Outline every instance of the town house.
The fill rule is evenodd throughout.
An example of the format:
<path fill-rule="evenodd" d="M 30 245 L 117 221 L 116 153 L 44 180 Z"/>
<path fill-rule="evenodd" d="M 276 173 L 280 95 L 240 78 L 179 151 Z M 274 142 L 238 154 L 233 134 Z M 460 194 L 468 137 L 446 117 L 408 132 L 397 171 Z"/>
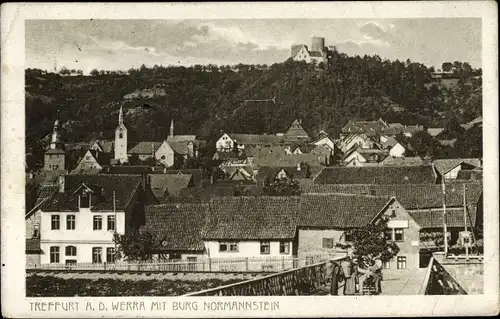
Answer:
<path fill-rule="evenodd" d="M 61 176 L 57 192 L 42 204 L 38 212 L 40 216 L 40 238 L 41 264 L 56 263 L 79 263 L 86 262 L 99 263 L 106 262 L 110 263 L 115 262 L 115 244 L 113 240 L 113 233 L 124 234 L 138 228 L 144 221 L 144 212 L 143 208 L 144 194 L 141 176 L 121 175 L 71 175 L 67 176 Z"/>

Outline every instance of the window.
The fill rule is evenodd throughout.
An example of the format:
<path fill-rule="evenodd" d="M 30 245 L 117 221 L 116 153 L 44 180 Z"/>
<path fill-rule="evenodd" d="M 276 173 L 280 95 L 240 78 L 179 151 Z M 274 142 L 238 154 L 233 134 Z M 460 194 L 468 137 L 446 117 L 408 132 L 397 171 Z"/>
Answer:
<path fill-rule="evenodd" d="M 383 266 L 382 264 L 383 269 L 390 269 L 390 261 L 387 261 L 383 262 Z"/>
<path fill-rule="evenodd" d="M 92 262 L 95 263 L 102 263 L 102 248 L 100 247 L 93 247 L 92 250 Z"/>
<path fill-rule="evenodd" d="M 221 242 L 219 245 L 219 251 L 222 252 L 237 252 L 238 250 L 238 243 L 234 242 Z"/>
<path fill-rule="evenodd" d="M 393 240 L 392 237 L 392 229 L 386 229 L 385 232 L 385 239 L 388 240 L 392 241 Z"/>
<path fill-rule="evenodd" d="M 77 260 L 72 259 L 70 260 L 66 259 L 65 264 L 68 265 L 75 265 L 77 264 Z"/>
<path fill-rule="evenodd" d="M 33 234 L 33 238 L 38 238 L 40 236 L 39 229 L 39 223 L 35 223 L 34 225 Z"/>
<path fill-rule="evenodd" d="M 66 222 L 67 222 L 66 229 L 69 230 L 74 230 L 75 228 L 75 215 L 67 215 Z"/>
<path fill-rule="evenodd" d="M 90 160 L 92 158 L 90 156 L 86 156 L 86 160 Z"/>
<path fill-rule="evenodd" d="M 280 254 L 290 254 L 290 242 L 286 241 L 281 241 L 280 244 Z"/>
<path fill-rule="evenodd" d="M 106 251 L 106 261 L 109 263 L 114 263 L 115 261 L 115 248 L 111 247 L 108 247 Z"/>
<path fill-rule="evenodd" d="M 120 139 L 123 138 L 123 133 L 121 132 L 120 131 L 119 136 Z"/>
<path fill-rule="evenodd" d="M 50 263 L 59 263 L 59 247 L 55 246 L 51 247 L 50 248 Z"/>
<path fill-rule="evenodd" d="M 51 218 L 51 229 L 54 230 L 59 230 L 60 228 L 60 216 L 58 215 L 52 215 Z"/>
<path fill-rule="evenodd" d="M 402 229 L 397 229 L 393 230 L 395 231 L 395 241 L 404 241 L 404 230 Z"/>
<path fill-rule="evenodd" d="M 334 239 L 332 238 L 323 238 L 322 243 L 322 247 L 328 249 L 333 249 L 334 243 Z"/>
<path fill-rule="evenodd" d="M 108 232 L 110 230 L 114 231 L 115 229 L 115 217 L 114 215 L 110 215 L 109 217 L 108 215 L 107 224 L 107 228 Z"/>
<path fill-rule="evenodd" d="M 397 259 L 397 269 L 406 269 L 406 256 L 398 256 Z"/>
<path fill-rule="evenodd" d="M 68 256 L 76 256 L 77 254 L 77 248 L 74 246 L 67 246 L 65 250 L 65 255 Z"/>
<path fill-rule="evenodd" d="M 93 230 L 101 230 L 102 228 L 102 216 L 98 215 L 93 217 Z"/>
<path fill-rule="evenodd" d="M 350 231 L 346 231 L 344 234 L 344 238 L 345 242 L 351 242 L 352 240 L 352 235 Z"/>
<path fill-rule="evenodd" d="M 260 253 L 263 254 L 270 254 L 270 242 L 268 241 L 261 241 L 260 246 Z"/>

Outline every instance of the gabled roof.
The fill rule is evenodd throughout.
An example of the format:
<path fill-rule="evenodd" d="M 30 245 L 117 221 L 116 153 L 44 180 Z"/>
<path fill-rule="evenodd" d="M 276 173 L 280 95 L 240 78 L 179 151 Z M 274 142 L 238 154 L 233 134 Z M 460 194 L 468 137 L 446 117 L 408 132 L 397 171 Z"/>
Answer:
<path fill-rule="evenodd" d="M 129 149 L 127 153 L 130 154 L 147 154 L 152 155 L 152 153 L 157 151 L 159 147 L 164 143 L 162 142 L 146 141 L 142 141 L 140 142 L 139 142 Z"/>
<path fill-rule="evenodd" d="M 432 137 L 435 137 L 441 133 L 444 129 L 445 128 L 428 128 L 427 131 Z"/>
<path fill-rule="evenodd" d="M 410 211 L 409 213 L 421 228 L 443 228 L 443 209 L 429 209 L 427 210 L 420 210 Z M 463 228 L 465 224 L 463 208 L 450 208 L 446 210 L 446 221 L 447 227 Z M 466 217 L 467 227 L 471 227 L 471 220 L 472 222 L 472 226 L 475 226 L 476 216 L 477 211 L 476 207 L 469 207 L 467 211 L 468 213 Z"/>
<path fill-rule="evenodd" d="M 307 173 L 305 169 L 301 169 L 300 171 L 297 171 L 297 166 L 288 166 L 284 167 L 276 166 L 263 166 L 259 167 L 256 179 L 260 182 L 268 180 L 273 180 L 280 171 L 284 170 L 286 174 L 289 178 L 298 179 L 302 179 L 307 178 L 306 173 Z"/>
<path fill-rule="evenodd" d="M 229 239 L 242 240 L 275 239 L 292 239 L 295 235 L 295 225 L 294 221 L 299 209 L 300 197 L 274 197 L 261 196 L 257 197 L 221 197 L 213 198 L 210 202 L 210 212 L 207 219 L 201 236 L 206 239 Z"/>
<path fill-rule="evenodd" d="M 166 174 L 190 175 L 192 176 L 195 187 L 199 187 L 198 188 L 203 186 L 203 169 L 173 169 L 169 168 L 162 171 Z"/>
<path fill-rule="evenodd" d="M 357 133 L 374 134 L 382 132 L 382 130 L 388 127 L 386 123 L 380 119 L 373 121 L 366 121 L 350 120 L 342 129 L 342 133 Z"/>
<path fill-rule="evenodd" d="M 116 210 L 124 210 L 141 184 L 142 180 L 141 176 L 135 175 L 65 175 L 64 193 L 57 192 L 55 195 L 44 203 L 41 208 L 43 212 L 58 211 L 78 211 L 78 206 L 77 197 L 73 193 L 84 183 L 87 185 L 93 185 L 101 190 L 102 201 L 97 202 L 91 209 L 93 211 L 113 211 L 113 192 L 115 192 L 116 206 Z"/>
<path fill-rule="evenodd" d="M 379 163 L 379 165 L 388 166 L 420 166 L 425 165 L 430 163 L 428 161 L 424 161 L 422 158 L 418 157 L 399 157 L 387 156 L 383 161 Z"/>
<path fill-rule="evenodd" d="M 311 193 L 333 193 L 356 194 L 368 194 L 378 196 L 393 196 L 408 210 L 427 208 L 437 208 L 442 207 L 443 202 L 442 185 L 436 184 L 388 184 L 384 185 L 362 184 L 312 184 L 307 191 Z M 463 185 L 466 185 L 466 204 L 475 205 L 479 202 L 483 188 L 480 183 L 469 183 L 463 184 L 445 184 L 446 196 L 446 203 L 448 207 L 461 207 L 463 204 Z"/>
<path fill-rule="evenodd" d="M 372 149 L 366 149 L 359 147 L 355 148 L 351 148 L 345 155 L 344 158 L 346 158 L 352 154 L 352 153 L 356 152 L 364 158 L 367 162 L 379 162 L 388 155 L 388 151 L 386 150 Z M 373 161 L 371 157 L 373 155 L 377 155 L 377 160 Z"/>
<path fill-rule="evenodd" d="M 476 167 L 480 167 L 481 163 L 480 159 L 476 158 L 466 158 L 462 159 L 458 158 L 460 159 L 437 159 L 433 161 L 433 163 L 437 170 L 440 174 L 445 174 L 462 163 L 465 164 Z"/>
<path fill-rule="evenodd" d="M 176 196 L 180 195 L 180 190 L 194 185 L 193 179 L 191 174 L 149 174 L 148 176 L 150 181 L 151 189 L 155 196 L 158 198 L 164 197 L 165 195 Z"/>
<path fill-rule="evenodd" d="M 307 50 L 307 46 L 303 44 L 295 44 L 297 45 L 292 45 L 291 50 L 291 57 L 295 57 L 299 52 L 302 48 L 302 47 L 306 47 L 306 51 Z"/>
<path fill-rule="evenodd" d="M 311 166 L 320 166 L 321 162 L 317 155 L 309 153 L 305 154 L 287 154 L 283 153 L 271 153 L 259 156 L 254 158 L 253 164 L 259 166 L 277 166 L 279 167 L 296 166 L 301 163 L 307 163 Z"/>
<path fill-rule="evenodd" d="M 427 183 L 432 184 L 436 182 L 436 173 L 430 164 L 425 166 L 403 166 L 399 167 L 389 166 L 361 167 L 325 167 L 314 180 L 314 184 L 416 184 Z"/>
<path fill-rule="evenodd" d="M 112 157 L 110 153 L 97 152 L 99 151 L 89 149 L 88 152 L 93 156 L 96 161 L 100 166 L 104 166 L 109 165 L 111 157 Z"/>
<path fill-rule="evenodd" d="M 171 141 L 172 142 L 168 142 L 168 144 L 176 154 L 184 155 L 189 154 L 189 151 L 188 144 L 193 141 L 179 141 L 175 142 Z"/>
<path fill-rule="evenodd" d="M 399 142 L 393 137 L 388 137 L 387 141 L 381 142 L 381 144 L 384 149 L 387 148 L 391 148 L 398 144 Z"/>
<path fill-rule="evenodd" d="M 339 228 L 352 228 L 365 226 L 371 222 L 391 200 L 391 196 L 374 196 L 354 194 L 309 194 L 301 196 L 301 213 L 297 222 L 297 226 Z"/>
<path fill-rule="evenodd" d="M 95 142 L 102 150 L 102 152 L 107 153 L 113 153 L 114 149 L 114 141 L 112 140 L 95 140 L 90 143 L 89 147 L 92 147 L 94 144 Z"/>
<path fill-rule="evenodd" d="M 159 250 L 201 251 L 204 249 L 204 243 L 201 236 L 201 232 L 206 218 L 208 208 L 208 204 L 198 203 L 175 203 L 173 204 L 166 204 L 146 206 L 145 211 L 145 219 L 146 223 L 143 229 L 155 234 L 159 240 L 155 244 L 155 248 Z"/>

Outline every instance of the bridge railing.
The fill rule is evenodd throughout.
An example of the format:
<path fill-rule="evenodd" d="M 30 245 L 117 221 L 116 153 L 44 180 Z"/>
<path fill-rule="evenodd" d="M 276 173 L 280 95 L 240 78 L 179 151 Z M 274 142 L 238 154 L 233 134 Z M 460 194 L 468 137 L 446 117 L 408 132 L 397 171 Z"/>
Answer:
<path fill-rule="evenodd" d="M 184 296 L 278 296 L 304 295 L 310 295 L 322 287 L 327 283 L 327 260 L 321 262 L 282 272 L 255 279 L 245 281 L 192 293 Z M 333 258 L 334 262 L 339 261 L 345 258 L 345 256 Z M 337 265 L 333 267 L 338 270 L 339 266 Z"/>

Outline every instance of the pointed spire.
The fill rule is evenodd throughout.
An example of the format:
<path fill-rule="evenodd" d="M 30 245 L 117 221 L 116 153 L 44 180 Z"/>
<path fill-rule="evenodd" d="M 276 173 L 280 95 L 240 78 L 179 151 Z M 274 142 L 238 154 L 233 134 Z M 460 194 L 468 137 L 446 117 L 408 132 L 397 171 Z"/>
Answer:
<path fill-rule="evenodd" d="M 119 117 L 119 125 L 123 125 L 123 110 L 122 106 L 120 106 Z"/>
<path fill-rule="evenodd" d="M 174 120 L 172 117 L 170 127 L 170 136 L 173 137 L 174 135 Z"/>

